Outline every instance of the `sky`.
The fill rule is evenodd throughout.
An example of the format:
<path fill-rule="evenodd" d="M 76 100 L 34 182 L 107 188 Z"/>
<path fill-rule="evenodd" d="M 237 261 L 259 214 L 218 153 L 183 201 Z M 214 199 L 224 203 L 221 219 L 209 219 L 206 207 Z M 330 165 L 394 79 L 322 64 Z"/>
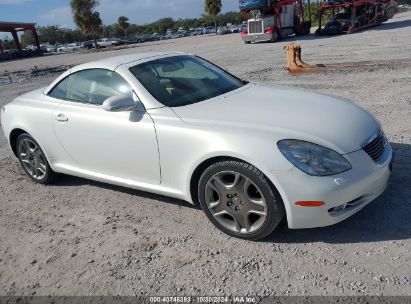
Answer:
<path fill-rule="evenodd" d="M 119 16 L 124 15 L 128 17 L 131 23 L 142 24 L 151 22 L 163 17 L 184 18 L 191 18 L 198 17 L 204 13 L 204 0 L 99 0 L 99 4 L 96 10 L 100 12 L 101 17 L 104 24 L 114 24 Z M 0 0 L 0 21 L 25 22 L 34 22 L 41 26 L 50 25 L 58 25 L 65 28 L 75 28 L 72 18 L 70 6 L 70 0 Z M 222 12 L 238 11 L 238 0 L 222 0 Z"/>

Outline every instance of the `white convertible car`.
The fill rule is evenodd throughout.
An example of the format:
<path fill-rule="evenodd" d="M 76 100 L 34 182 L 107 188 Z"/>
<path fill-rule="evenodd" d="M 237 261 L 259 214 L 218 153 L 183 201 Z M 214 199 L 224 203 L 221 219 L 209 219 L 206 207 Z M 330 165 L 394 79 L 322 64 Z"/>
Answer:
<path fill-rule="evenodd" d="M 52 183 L 58 173 L 68 174 L 170 196 L 200 205 L 211 222 L 227 234 L 244 239 L 260 239 L 271 233 L 285 215 L 289 228 L 305 228 L 331 225 L 348 218 L 381 194 L 386 187 L 390 174 L 392 150 L 378 122 L 371 114 L 348 101 L 326 95 L 301 90 L 269 87 L 243 81 L 202 58 L 182 53 L 141 53 L 111 58 L 76 66 L 57 78 L 49 87 L 39 89 L 21 96 L 1 109 L 2 127 L 12 150 L 31 179 L 42 184 Z"/>

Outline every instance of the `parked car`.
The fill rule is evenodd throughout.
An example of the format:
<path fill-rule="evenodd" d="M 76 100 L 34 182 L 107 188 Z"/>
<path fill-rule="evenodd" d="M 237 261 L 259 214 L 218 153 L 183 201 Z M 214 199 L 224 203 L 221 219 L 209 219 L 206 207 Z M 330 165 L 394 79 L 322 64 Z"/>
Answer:
<path fill-rule="evenodd" d="M 240 30 L 239 26 L 235 25 L 233 25 L 229 27 L 229 29 L 231 32 L 232 33 L 239 33 L 240 31 Z"/>
<path fill-rule="evenodd" d="M 248 32 L 248 26 L 245 22 L 245 24 L 241 24 L 239 27 L 239 31 L 240 33 L 243 32 Z"/>
<path fill-rule="evenodd" d="M 46 47 L 47 51 L 48 52 L 57 52 L 57 48 L 56 45 L 49 45 Z"/>
<path fill-rule="evenodd" d="M 189 31 L 183 30 L 180 31 L 180 29 L 177 33 L 181 35 L 181 37 L 187 37 L 191 35 Z"/>
<path fill-rule="evenodd" d="M 47 53 L 48 51 L 48 49 L 49 45 L 45 44 L 40 44 L 40 49 L 42 53 Z M 37 49 L 37 47 L 34 48 Z"/>
<path fill-rule="evenodd" d="M 219 27 L 218 27 L 217 31 L 217 35 L 224 35 L 232 32 L 225 26 L 221 26 Z"/>
<path fill-rule="evenodd" d="M 183 34 L 182 33 L 174 32 L 167 32 L 166 36 L 165 34 L 165 39 L 171 39 L 182 38 L 183 36 Z"/>
<path fill-rule="evenodd" d="M 195 28 L 194 32 L 194 36 L 201 35 L 205 34 L 204 33 L 204 28 L 200 27 L 199 28 Z"/>
<path fill-rule="evenodd" d="M 215 27 L 208 26 L 210 27 L 207 27 L 203 29 L 203 33 L 206 34 L 216 33 L 216 31 Z"/>
<path fill-rule="evenodd" d="M 166 53 L 136 53 L 97 61 L 76 66 L 65 72 L 45 89 L 41 88 L 23 95 L 1 108 L 1 125 L 8 143 L 28 176 L 34 181 L 41 184 L 53 183 L 58 173 L 68 174 L 170 196 L 200 205 L 211 222 L 225 233 L 236 237 L 255 240 L 265 237 L 273 231 L 285 215 L 289 228 L 307 228 L 331 225 L 350 217 L 383 193 L 387 185 L 391 170 L 392 149 L 379 123 L 373 115 L 351 102 L 324 94 L 289 88 L 275 88 L 259 84 L 251 84 L 196 56 L 170 52 Z"/>
<path fill-rule="evenodd" d="M 113 41 L 115 46 L 124 45 L 128 44 L 128 40 L 124 38 L 112 38 L 112 42 Z"/>
<path fill-rule="evenodd" d="M 153 37 L 154 41 L 158 41 L 162 39 L 162 35 L 160 35 L 160 34 L 156 32 L 152 34 L 152 39 Z"/>
<path fill-rule="evenodd" d="M 35 45 L 27 45 L 27 47 L 22 51 L 30 51 L 28 50 L 34 51 L 38 51 L 38 47 Z M 42 53 L 47 53 L 47 45 L 45 44 L 40 44 L 40 49 Z M 19 54 L 24 57 L 26 57 L 22 54 Z"/>
<path fill-rule="evenodd" d="M 69 50 L 67 49 L 68 45 L 67 44 L 63 44 L 65 45 L 62 45 L 57 48 L 57 52 L 63 52 Z"/>
<path fill-rule="evenodd" d="M 94 41 L 92 40 L 88 40 L 90 41 L 85 41 L 81 43 L 81 47 L 87 49 L 95 48 Z"/>
<path fill-rule="evenodd" d="M 81 47 L 80 43 L 72 43 L 70 44 L 66 44 L 57 48 L 57 51 L 60 52 L 75 51 L 80 49 Z"/>
<path fill-rule="evenodd" d="M 155 41 L 160 40 L 160 37 L 158 36 L 148 35 L 144 35 L 144 37 L 143 37 L 145 42 Z"/>
<path fill-rule="evenodd" d="M 329 20 L 325 25 L 323 30 L 321 31 L 325 34 L 339 34 L 343 32 L 348 30 L 351 24 L 351 18 L 352 14 L 349 12 L 341 12 L 334 15 L 336 16 L 331 16 Z"/>
<path fill-rule="evenodd" d="M 124 38 L 127 40 L 127 44 L 130 44 L 141 43 L 145 41 L 145 38 L 142 36 L 128 36 L 130 37 Z"/>
<path fill-rule="evenodd" d="M 119 41 L 117 39 L 107 38 L 104 38 L 97 40 L 97 43 L 98 47 L 103 48 L 113 46 L 119 45 Z"/>
<path fill-rule="evenodd" d="M 195 36 L 199 33 L 197 33 L 195 28 L 194 27 L 190 27 L 192 28 L 189 28 L 188 32 L 189 36 Z"/>

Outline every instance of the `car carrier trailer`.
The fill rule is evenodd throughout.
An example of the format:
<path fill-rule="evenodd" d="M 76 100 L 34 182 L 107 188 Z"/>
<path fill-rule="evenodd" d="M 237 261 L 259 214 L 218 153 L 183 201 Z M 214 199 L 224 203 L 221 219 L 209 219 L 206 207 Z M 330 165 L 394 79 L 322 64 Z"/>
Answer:
<path fill-rule="evenodd" d="M 345 0 L 339 1 L 333 0 L 329 0 L 320 4 L 319 9 L 319 28 L 314 32 L 318 35 L 324 35 L 350 33 L 380 24 L 388 19 L 392 17 L 393 1 L 389 0 Z M 323 27 L 326 12 L 331 12 L 331 17 Z"/>
<path fill-rule="evenodd" d="M 303 0 L 281 0 L 277 1 L 267 0 L 239 0 L 241 13 L 254 15 L 254 17 L 247 20 L 247 28 L 244 28 L 241 34 L 244 43 L 248 44 L 252 42 L 260 42 L 265 41 L 274 42 L 282 38 L 292 34 L 299 35 L 306 35 L 310 33 L 311 25 L 311 12 L 309 11 L 309 20 L 304 20 L 304 5 Z M 310 7 L 310 0 L 308 0 L 308 10 Z"/>

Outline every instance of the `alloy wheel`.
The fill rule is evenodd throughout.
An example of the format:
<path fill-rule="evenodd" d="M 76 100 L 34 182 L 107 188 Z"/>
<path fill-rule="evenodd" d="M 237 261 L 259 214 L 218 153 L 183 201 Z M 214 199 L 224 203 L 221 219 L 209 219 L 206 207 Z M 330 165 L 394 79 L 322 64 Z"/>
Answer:
<path fill-rule="evenodd" d="M 37 180 L 42 180 L 47 174 L 47 162 L 45 156 L 37 144 L 33 141 L 28 138 L 25 138 L 20 141 L 18 148 L 18 155 L 23 165 L 26 172 L 32 177 Z"/>
<path fill-rule="evenodd" d="M 233 232 L 244 234 L 252 233 L 262 227 L 267 217 L 267 209 L 266 200 L 262 192 L 252 180 L 244 175 L 234 171 L 223 171 L 212 176 L 208 181 L 205 188 L 205 201 L 208 208 L 214 218 L 223 226 Z"/>

